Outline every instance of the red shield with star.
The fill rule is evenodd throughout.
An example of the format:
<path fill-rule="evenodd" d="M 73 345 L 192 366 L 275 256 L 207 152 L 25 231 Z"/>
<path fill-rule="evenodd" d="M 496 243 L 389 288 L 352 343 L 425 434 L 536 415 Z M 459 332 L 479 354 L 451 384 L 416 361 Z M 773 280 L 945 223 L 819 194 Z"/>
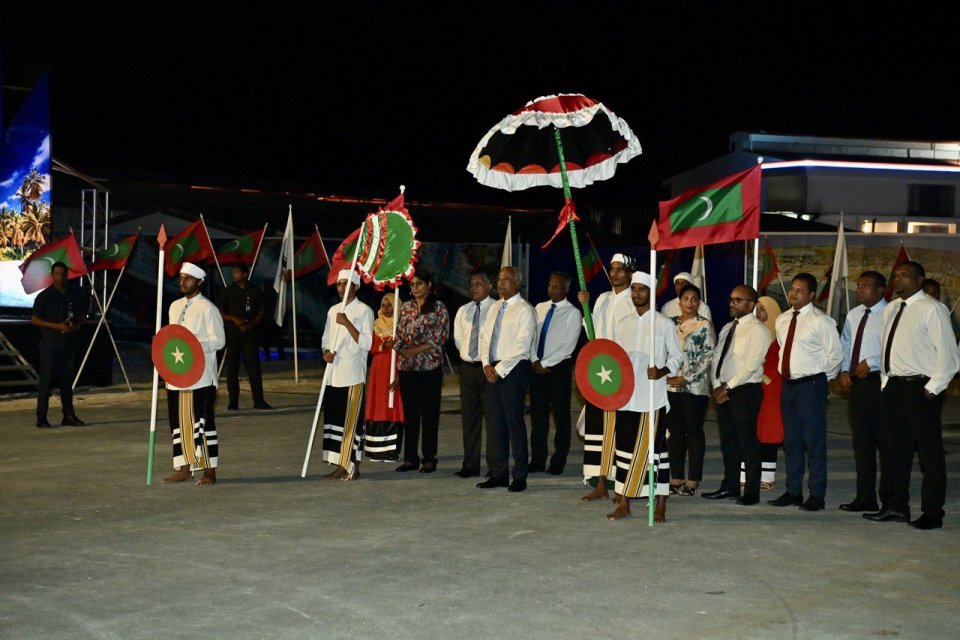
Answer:
<path fill-rule="evenodd" d="M 164 327 L 154 336 L 152 343 L 152 360 L 160 376 L 168 383 L 176 387 L 185 388 L 195 384 L 201 377 L 205 368 L 205 357 L 201 346 L 195 335 L 183 326 L 171 324 Z"/>
<path fill-rule="evenodd" d="M 616 411 L 625 405 L 633 395 L 635 380 L 632 366 L 627 354 L 619 344 L 607 339 L 596 339 L 591 341 L 581 350 L 576 362 L 575 377 L 578 388 L 585 399 L 592 404 L 605 411 Z"/>

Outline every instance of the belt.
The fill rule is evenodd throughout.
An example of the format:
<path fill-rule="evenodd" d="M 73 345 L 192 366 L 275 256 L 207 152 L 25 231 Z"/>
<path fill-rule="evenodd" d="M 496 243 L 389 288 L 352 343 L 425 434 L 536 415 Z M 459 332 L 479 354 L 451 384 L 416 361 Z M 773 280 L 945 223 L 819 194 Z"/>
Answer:
<path fill-rule="evenodd" d="M 462 360 L 460 364 L 473 367 L 481 367 L 482 365 L 482 361 L 471 362 Z"/>
<path fill-rule="evenodd" d="M 899 381 L 904 382 L 923 382 L 925 383 L 930 380 L 930 376 L 920 375 L 913 375 L 909 376 L 889 376 L 889 380 Z"/>
<path fill-rule="evenodd" d="M 794 378 L 784 381 L 784 383 L 789 384 L 809 383 L 814 381 L 820 377 L 826 375 L 823 373 L 816 374 L 805 376 L 798 378 Z"/>

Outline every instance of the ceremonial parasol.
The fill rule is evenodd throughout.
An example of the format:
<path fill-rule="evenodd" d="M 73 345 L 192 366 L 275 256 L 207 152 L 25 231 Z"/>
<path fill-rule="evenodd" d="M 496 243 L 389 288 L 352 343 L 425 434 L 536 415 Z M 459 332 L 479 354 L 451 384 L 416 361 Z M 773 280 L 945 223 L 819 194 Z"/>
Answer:
<path fill-rule="evenodd" d="M 571 187 L 584 187 L 594 182 L 612 178 L 618 165 L 628 161 L 641 153 L 641 145 L 625 121 L 600 102 L 580 94 L 559 94 L 537 98 L 503 119 L 487 132 L 471 155 L 467 168 L 481 184 L 511 191 L 521 190 L 537 186 L 563 187 L 565 204 L 560 213 L 559 226 L 547 246 L 566 225 L 570 228 L 580 289 L 586 289 L 575 224 L 578 219 L 570 191 Z M 584 315 L 589 339 L 595 338 L 589 305 L 583 303 Z"/>

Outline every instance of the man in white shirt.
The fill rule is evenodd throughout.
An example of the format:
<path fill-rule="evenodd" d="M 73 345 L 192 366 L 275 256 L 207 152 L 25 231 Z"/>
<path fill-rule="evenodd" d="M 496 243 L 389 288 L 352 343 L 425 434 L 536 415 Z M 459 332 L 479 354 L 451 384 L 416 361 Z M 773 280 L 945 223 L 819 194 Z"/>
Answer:
<path fill-rule="evenodd" d="M 784 428 L 784 446 L 786 454 L 786 492 L 768 504 L 780 507 L 796 505 L 806 512 L 824 510 L 827 481 L 826 428 L 826 404 L 828 392 L 828 381 L 838 374 L 842 359 L 842 351 L 834 320 L 812 305 L 818 282 L 810 273 L 800 273 L 793 277 L 787 298 L 792 307 L 777 318 L 776 325 L 777 340 L 781 346 L 779 368 L 783 381 L 781 405 Z M 803 501 L 803 477 L 805 467 L 809 467 L 808 489 L 809 498 Z"/>
<path fill-rule="evenodd" d="M 355 298 L 360 282 L 359 273 L 345 269 L 338 272 L 337 295 L 344 302 L 332 306 L 328 311 L 321 342 L 325 366 L 332 367 L 325 398 L 322 459 L 337 468 L 326 477 L 349 481 L 358 478 L 363 445 L 362 418 L 362 401 L 367 368 L 367 357 L 372 345 L 374 315 L 370 307 Z"/>
<path fill-rule="evenodd" d="M 453 474 L 462 478 L 480 476 L 480 462 L 482 425 L 486 423 L 487 440 L 486 455 L 488 468 L 494 465 L 490 443 L 490 409 L 486 393 L 487 381 L 483 371 L 479 347 L 479 337 L 490 309 L 496 301 L 489 296 L 492 286 L 489 275 L 485 272 L 478 272 L 471 275 L 469 283 L 470 302 L 459 308 L 454 318 L 453 337 L 461 359 L 459 380 L 464 454 L 461 469 Z"/>
<path fill-rule="evenodd" d="M 571 431 L 572 355 L 581 331 L 582 314 L 566 299 L 571 282 L 570 275 L 559 270 L 550 274 L 547 291 L 550 300 L 538 304 L 535 309 L 537 319 L 530 389 L 531 413 L 531 462 L 528 469 L 528 473 L 548 471 L 551 475 L 561 475 L 565 466 L 570 446 Z M 550 460 L 549 468 L 546 467 L 548 435 L 551 409 L 555 423 L 554 452 Z"/>
<path fill-rule="evenodd" d="M 689 272 L 682 272 L 674 276 L 674 286 L 677 297 L 664 303 L 660 312 L 669 318 L 673 318 L 681 315 L 681 311 L 679 301 L 680 291 L 686 286 L 694 283 L 694 278 Z M 708 305 L 701 299 L 697 313 L 707 320 L 712 320 L 712 314 Z"/>
<path fill-rule="evenodd" d="M 654 521 L 662 524 L 665 520 L 666 501 L 669 493 L 670 468 L 663 415 L 669 408 L 665 376 L 676 375 L 680 370 L 684 357 L 679 345 L 674 324 L 672 320 L 650 308 L 650 289 L 656 285 L 651 275 L 636 271 L 631 278 L 631 294 L 632 310 L 625 310 L 617 320 L 617 329 L 621 344 L 630 358 L 635 384 L 631 398 L 617 413 L 615 441 L 616 474 L 615 491 L 617 508 L 606 516 L 610 521 L 631 516 L 630 503 L 632 499 L 649 495 L 648 448 L 652 440 L 654 449 L 653 462 L 655 469 L 655 503 Z M 652 432 L 649 420 L 651 409 L 655 416 Z M 654 336 L 654 350 L 651 358 L 651 328 Z"/>
<path fill-rule="evenodd" d="M 942 527 L 946 489 L 945 453 L 943 448 L 941 413 L 946 388 L 960 367 L 960 357 L 946 307 L 922 291 L 925 269 L 918 263 L 910 261 L 898 266 L 893 275 L 894 292 L 900 297 L 885 308 L 881 344 L 881 377 L 883 418 L 880 437 L 881 457 L 880 499 L 883 507 L 878 513 L 864 514 L 865 518 L 876 521 L 909 521 L 909 485 L 914 452 L 917 452 L 922 475 L 921 502 L 922 515 L 909 524 L 923 531 Z"/>
<path fill-rule="evenodd" d="M 883 316 L 887 303 L 884 297 L 886 278 L 876 271 L 866 271 L 858 277 L 856 293 L 858 305 L 847 314 L 841 337 L 843 360 L 839 379 L 842 386 L 850 391 L 848 406 L 848 419 L 852 437 L 857 477 L 855 498 L 851 502 L 839 505 L 841 510 L 855 512 L 879 510 L 876 493 L 878 440 L 882 421 L 880 371 Z"/>
<path fill-rule="evenodd" d="M 204 472 L 196 484 L 203 486 L 216 483 L 216 469 L 218 465 L 218 441 L 214 412 L 218 374 L 216 352 L 225 346 L 226 342 L 223 320 L 216 306 L 199 292 L 205 278 L 204 269 L 186 261 L 180 268 L 179 287 L 183 297 L 170 304 L 168 315 L 169 323 L 183 326 L 197 337 L 204 354 L 204 372 L 198 381 L 189 387 L 180 388 L 167 382 L 168 416 L 172 437 L 174 474 L 163 479 L 160 483 L 173 483 L 191 480 L 195 470 Z"/>
<path fill-rule="evenodd" d="M 531 352 L 533 348 L 536 319 L 533 307 L 519 295 L 522 274 L 514 267 L 502 267 L 499 272 L 497 288 L 502 300 L 490 312 L 480 336 L 480 351 L 484 373 L 488 382 L 487 391 L 491 408 L 490 426 L 494 463 L 489 470 L 489 479 L 476 485 L 482 489 L 506 487 L 512 492 L 523 492 L 527 486 L 528 460 L 527 433 L 524 418 L 524 399 L 529 385 Z M 509 456 L 512 449 L 514 463 L 513 482 L 509 482 Z"/>
<path fill-rule="evenodd" d="M 720 332 L 712 368 L 713 391 L 712 395 L 717 406 L 717 414 L 724 469 L 723 481 L 719 490 L 702 494 L 707 500 L 736 499 L 739 505 L 755 505 L 759 503 L 761 476 L 761 453 L 757 435 L 757 422 L 763 397 L 762 384 L 765 358 L 773 338 L 767 328 L 754 314 L 758 299 L 757 291 L 742 284 L 732 290 L 728 303 L 732 320 Z M 744 468 L 744 489 L 741 497 L 739 483 L 741 462 Z"/>
<path fill-rule="evenodd" d="M 614 461 L 615 429 L 616 412 L 606 412 L 587 402 L 584 409 L 584 456 L 583 473 L 585 482 L 594 485 L 594 489 L 581 499 L 588 501 L 608 498 L 608 483 L 611 488 L 615 480 Z M 618 252 L 610 259 L 609 274 L 612 290 L 599 295 L 592 311 L 595 333 L 594 337 L 618 341 L 616 319 L 622 315 L 632 313 L 634 308 L 631 300 L 630 281 L 637 264 L 636 259 Z M 578 291 L 578 298 L 581 304 L 589 302 L 589 291 Z"/>

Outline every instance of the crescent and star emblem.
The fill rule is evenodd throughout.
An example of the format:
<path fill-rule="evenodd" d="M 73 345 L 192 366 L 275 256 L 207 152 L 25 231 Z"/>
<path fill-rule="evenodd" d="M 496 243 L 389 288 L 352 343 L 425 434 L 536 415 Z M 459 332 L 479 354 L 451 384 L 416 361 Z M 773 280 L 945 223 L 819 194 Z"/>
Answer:
<path fill-rule="evenodd" d="M 119 244 L 114 243 L 114 244 L 109 245 L 108 249 L 103 253 L 103 258 L 111 258 L 119 254 Z"/>
<path fill-rule="evenodd" d="M 707 209 L 705 213 L 697 220 L 700 221 L 707 219 L 713 211 L 713 204 L 710 198 L 705 196 L 700 196 L 699 199 L 705 201 L 707 205 Z"/>
<path fill-rule="evenodd" d="M 174 262 L 178 261 L 182 256 L 184 250 L 181 242 L 177 242 L 174 246 L 171 251 L 171 257 Z"/>
<path fill-rule="evenodd" d="M 229 242 L 221 251 L 226 252 L 232 251 L 239 248 L 239 240 L 236 239 Z"/>

